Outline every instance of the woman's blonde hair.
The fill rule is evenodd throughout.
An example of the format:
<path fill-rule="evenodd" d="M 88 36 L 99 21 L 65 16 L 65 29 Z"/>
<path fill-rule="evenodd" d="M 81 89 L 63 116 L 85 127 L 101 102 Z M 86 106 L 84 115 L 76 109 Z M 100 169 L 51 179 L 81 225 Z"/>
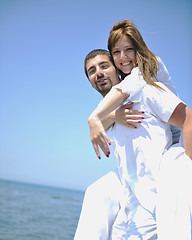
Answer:
<path fill-rule="evenodd" d="M 134 46 L 134 48 L 136 56 L 136 64 L 139 68 L 146 82 L 151 85 L 161 88 L 151 79 L 154 78 L 158 81 L 156 75 L 157 77 L 158 67 L 158 62 L 156 57 L 155 54 L 150 51 L 143 39 L 140 33 L 133 23 L 127 20 L 123 20 L 123 21 L 117 23 L 112 27 L 108 40 L 108 48 L 112 56 L 112 51 L 118 41 L 125 35 L 130 37 Z"/>

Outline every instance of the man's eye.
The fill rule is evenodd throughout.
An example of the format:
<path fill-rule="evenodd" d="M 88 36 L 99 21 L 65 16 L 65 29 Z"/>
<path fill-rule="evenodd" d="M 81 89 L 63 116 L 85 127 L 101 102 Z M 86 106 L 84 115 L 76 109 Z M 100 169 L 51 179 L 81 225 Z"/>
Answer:
<path fill-rule="evenodd" d="M 104 64 L 100 67 L 103 69 L 106 69 L 110 66 L 108 64 Z"/>
<path fill-rule="evenodd" d="M 95 70 L 90 70 L 88 73 L 88 75 L 90 75 L 94 74 Z"/>

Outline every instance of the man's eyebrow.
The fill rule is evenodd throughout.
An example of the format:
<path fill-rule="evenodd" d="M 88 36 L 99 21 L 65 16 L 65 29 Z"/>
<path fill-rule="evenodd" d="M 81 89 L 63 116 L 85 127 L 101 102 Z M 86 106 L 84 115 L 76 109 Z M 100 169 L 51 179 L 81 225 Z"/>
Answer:
<path fill-rule="evenodd" d="M 99 63 L 99 65 L 106 64 L 106 63 L 109 64 L 111 63 L 108 61 L 103 61 Z M 88 68 L 87 71 L 88 72 L 96 67 L 94 66 L 92 66 Z"/>
<path fill-rule="evenodd" d="M 92 66 L 88 69 L 87 70 L 88 73 L 90 70 L 95 68 L 96 67 Z"/>
<path fill-rule="evenodd" d="M 110 64 L 110 62 L 108 61 L 103 61 L 99 63 L 99 65 L 107 63 Z"/>

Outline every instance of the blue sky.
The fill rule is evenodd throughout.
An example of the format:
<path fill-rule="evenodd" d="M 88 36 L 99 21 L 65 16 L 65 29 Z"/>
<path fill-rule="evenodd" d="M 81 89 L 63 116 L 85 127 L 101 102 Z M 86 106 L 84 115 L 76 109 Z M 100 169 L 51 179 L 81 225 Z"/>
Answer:
<path fill-rule="evenodd" d="M 106 173 L 115 168 L 116 164 L 112 156 L 106 158 L 103 154 L 101 160 L 97 159 L 90 141 L 87 120 L 88 116 L 101 99 L 100 95 L 92 88 L 84 74 L 83 64 L 84 58 L 88 52 L 95 48 L 107 48 L 107 41 L 110 29 L 114 23 L 124 19 L 132 20 L 138 28 L 150 49 L 162 58 L 167 67 L 182 100 L 192 107 L 192 79 L 191 75 L 192 61 L 191 57 L 192 51 L 191 39 L 192 35 L 192 2 L 188 0 L 144 0 L 131 1 L 127 0 L 114 1 L 110 0 L 98 0 L 94 2 L 84 0 L 78 1 L 46 0 L 0 0 L 0 119 L 0 178 L 84 190 L 90 184 Z"/>

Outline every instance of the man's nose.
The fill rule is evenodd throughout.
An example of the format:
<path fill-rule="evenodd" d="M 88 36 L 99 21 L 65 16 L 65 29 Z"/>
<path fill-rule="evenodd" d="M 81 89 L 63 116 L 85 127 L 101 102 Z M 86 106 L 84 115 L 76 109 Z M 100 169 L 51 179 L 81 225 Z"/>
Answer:
<path fill-rule="evenodd" d="M 103 72 L 101 68 L 99 66 L 96 70 L 96 74 L 99 78 L 99 76 L 103 76 Z"/>

